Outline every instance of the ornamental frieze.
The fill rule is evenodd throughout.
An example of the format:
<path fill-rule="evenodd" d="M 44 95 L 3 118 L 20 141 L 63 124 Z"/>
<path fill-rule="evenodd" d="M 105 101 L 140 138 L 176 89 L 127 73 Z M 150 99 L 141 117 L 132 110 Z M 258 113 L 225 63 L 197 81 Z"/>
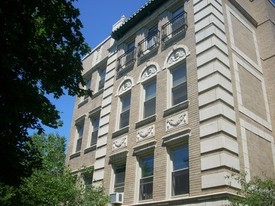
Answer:
<path fill-rule="evenodd" d="M 181 113 L 172 117 L 167 119 L 166 122 L 166 131 L 177 127 L 181 125 L 185 125 L 188 124 L 188 113 L 186 112 L 182 112 L 184 113 Z"/>

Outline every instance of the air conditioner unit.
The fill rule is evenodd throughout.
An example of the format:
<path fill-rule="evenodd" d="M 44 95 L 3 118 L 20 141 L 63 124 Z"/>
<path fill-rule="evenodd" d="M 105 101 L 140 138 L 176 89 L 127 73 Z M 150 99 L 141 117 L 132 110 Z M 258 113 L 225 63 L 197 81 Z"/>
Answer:
<path fill-rule="evenodd" d="M 123 194 L 125 193 L 119 193 L 118 192 L 110 194 L 110 203 L 113 204 L 122 204 L 123 202 Z"/>

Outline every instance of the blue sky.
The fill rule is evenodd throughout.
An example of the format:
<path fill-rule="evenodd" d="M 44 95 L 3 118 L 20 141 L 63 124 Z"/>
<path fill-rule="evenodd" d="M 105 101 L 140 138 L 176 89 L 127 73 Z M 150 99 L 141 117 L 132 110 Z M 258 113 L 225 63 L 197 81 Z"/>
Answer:
<path fill-rule="evenodd" d="M 98 1 L 86 0 L 78 0 L 78 2 L 75 2 L 75 7 L 80 8 L 80 19 L 83 23 L 83 27 L 82 32 L 84 36 L 86 41 L 92 49 L 95 47 L 111 34 L 112 25 L 119 20 L 122 15 L 124 15 L 128 18 L 140 8 L 148 1 L 146 0 L 102 0 Z M 47 128 L 49 127 L 44 127 L 46 133 L 57 133 L 66 138 L 69 138 L 70 132 L 70 128 L 72 119 L 73 109 L 75 98 L 68 95 L 64 95 L 64 96 L 57 100 L 51 97 L 50 98 L 53 104 L 55 104 L 57 108 L 61 113 L 61 119 L 63 122 L 63 126 L 57 129 Z"/>

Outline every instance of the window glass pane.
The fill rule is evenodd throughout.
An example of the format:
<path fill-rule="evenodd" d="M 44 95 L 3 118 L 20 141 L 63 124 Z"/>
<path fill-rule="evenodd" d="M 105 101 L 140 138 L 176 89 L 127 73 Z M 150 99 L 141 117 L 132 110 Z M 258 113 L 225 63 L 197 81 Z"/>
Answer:
<path fill-rule="evenodd" d="M 83 136 L 83 132 L 84 128 L 83 125 L 79 125 L 78 127 L 77 125 L 78 139 L 81 139 Z"/>
<path fill-rule="evenodd" d="M 188 147 L 186 146 L 184 147 L 177 148 L 172 150 L 173 167 L 173 171 L 175 171 L 181 169 L 188 168 L 189 166 L 189 158 Z"/>
<path fill-rule="evenodd" d="M 133 50 L 135 46 L 135 42 L 133 41 L 134 42 L 130 42 L 127 46 L 127 51 L 129 52 Z"/>
<path fill-rule="evenodd" d="M 121 98 L 122 107 L 121 111 L 123 112 L 124 111 L 129 110 L 130 106 L 131 94 L 128 94 L 122 97 Z"/>
<path fill-rule="evenodd" d="M 124 188 L 125 176 L 125 168 L 126 166 L 124 165 L 120 167 L 115 169 L 115 184 L 114 186 L 115 192 L 124 192 Z"/>
<path fill-rule="evenodd" d="M 175 105 L 186 100 L 187 100 L 187 90 L 186 83 L 184 83 L 174 88 L 172 88 L 172 105 Z"/>
<path fill-rule="evenodd" d="M 139 199 L 141 200 L 152 199 L 153 197 L 153 177 L 148 177 L 146 178 L 142 178 L 140 181 L 140 195 Z"/>
<path fill-rule="evenodd" d="M 151 116 L 151 115 L 155 114 L 156 104 L 156 98 L 152 98 L 154 99 L 151 99 L 145 102 L 144 105 L 144 118 Z"/>
<path fill-rule="evenodd" d="M 172 19 L 176 18 L 178 16 L 182 13 L 184 12 L 184 11 L 183 7 L 180 7 L 180 8 L 173 12 L 172 15 Z"/>
<path fill-rule="evenodd" d="M 172 173 L 172 187 L 173 185 L 172 195 L 177 195 L 189 193 L 189 171 L 188 169 L 186 170 L 181 170 Z"/>
<path fill-rule="evenodd" d="M 175 87 L 180 84 L 184 82 L 186 82 L 186 68 L 185 64 L 180 67 L 172 70 L 173 83 L 173 87 Z"/>
<path fill-rule="evenodd" d="M 153 175 L 154 161 L 153 156 L 146 156 L 148 157 L 143 157 L 141 160 L 141 169 L 142 173 L 141 176 L 144 177 L 152 176 Z"/>
<path fill-rule="evenodd" d="M 122 128 L 129 125 L 129 113 L 130 113 L 128 109 L 127 111 L 126 111 L 122 113 L 121 112 L 120 119 L 120 128 Z"/>
<path fill-rule="evenodd" d="M 98 130 L 99 126 L 99 117 L 97 116 L 98 117 L 94 117 L 92 120 L 93 131 Z"/>
<path fill-rule="evenodd" d="M 145 85 L 145 101 L 149 100 L 150 99 L 155 97 L 156 95 L 156 81 L 154 81 L 149 84 Z"/>
<path fill-rule="evenodd" d="M 86 186 L 91 186 L 93 181 L 93 174 L 92 173 L 90 174 L 85 174 L 83 178 L 85 186 L 88 187 Z"/>

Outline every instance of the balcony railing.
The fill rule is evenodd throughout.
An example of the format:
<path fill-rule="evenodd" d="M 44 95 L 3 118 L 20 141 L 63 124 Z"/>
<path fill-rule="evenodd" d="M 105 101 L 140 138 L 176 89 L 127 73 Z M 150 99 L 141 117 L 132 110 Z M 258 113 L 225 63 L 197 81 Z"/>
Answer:
<path fill-rule="evenodd" d="M 174 18 L 169 22 L 162 26 L 162 42 L 165 42 L 172 38 L 181 33 L 185 33 L 187 28 L 187 13 L 184 11 Z"/>
<path fill-rule="evenodd" d="M 159 31 L 158 31 L 153 34 L 147 37 L 138 43 L 138 57 L 141 57 L 146 54 L 158 47 L 159 43 Z"/>
<path fill-rule="evenodd" d="M 117 71 L 119 72 L 134 64 L 135 60 L 135 58 L 136 48 L 132 48 L 134 49 L 131 49 L 126 52 L 117 59 Z"/>

